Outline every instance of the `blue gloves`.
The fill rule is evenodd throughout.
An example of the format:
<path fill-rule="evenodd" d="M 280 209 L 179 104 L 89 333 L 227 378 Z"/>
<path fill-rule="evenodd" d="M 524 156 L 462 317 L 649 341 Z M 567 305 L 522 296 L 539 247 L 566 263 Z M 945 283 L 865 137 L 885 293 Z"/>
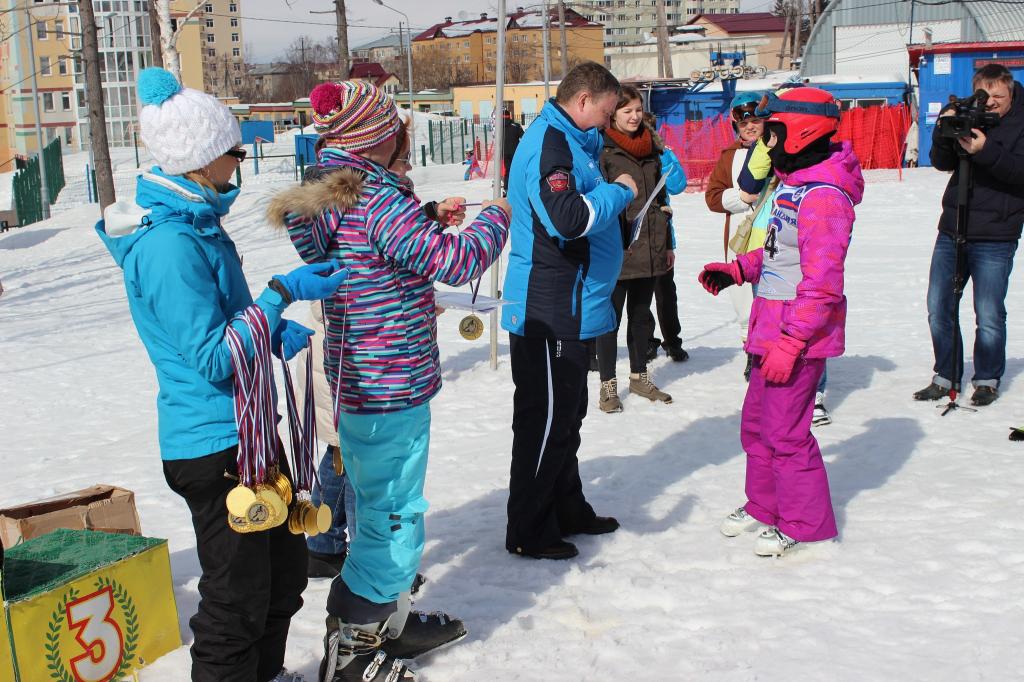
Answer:
<path fill-rule="evenodd" d="M 348 276 L 349 270 L 342 267 L 340 261 L 333 259 L 329 261 L 302 266 L 295 269 L 286 275 L 275 275 L 274 278 L 285 287 L 293 300 L 321 300 L 334 294 Z"/>
<path fill-rule="evenodd" d="M 309 338 L 314 334 L 313 330 L 291 320 L 283 320 L 272 337 L 272 352 L 285 360 L 291 360 L 294 356 L 307 347 Z"/>

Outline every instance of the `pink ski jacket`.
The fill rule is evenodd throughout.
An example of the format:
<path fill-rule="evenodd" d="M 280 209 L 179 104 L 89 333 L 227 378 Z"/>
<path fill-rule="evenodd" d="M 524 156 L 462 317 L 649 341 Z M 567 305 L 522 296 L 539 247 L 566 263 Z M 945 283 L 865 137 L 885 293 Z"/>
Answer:
<path fill-rule="evenodd" d="M 789 174 L 777 173 L 780 179 L 779 192 L 812 184 L 824 184 L 804 194 L 796 209 L 796 221 L 800 279 L 796 286 L 796 296 L 790 300 L 771 300 L 760 295 L 755 297 L 751 311 L 749 333 L 745 351 L 759 356 L 783 333 L 806 343 L 804 354 L 811 359 L 841 356 L 845 350 L 845 327 L 847 303 L 844 293 L 844 264 L 855 218 L 854 208 L 863 198 L 864 182 L 859 162 L 848 142 L 834 145 L 831 155 L 822 163 Z M 745 282 L 759 283 L 765 268 L 763 247 L 737 257 Z"/>

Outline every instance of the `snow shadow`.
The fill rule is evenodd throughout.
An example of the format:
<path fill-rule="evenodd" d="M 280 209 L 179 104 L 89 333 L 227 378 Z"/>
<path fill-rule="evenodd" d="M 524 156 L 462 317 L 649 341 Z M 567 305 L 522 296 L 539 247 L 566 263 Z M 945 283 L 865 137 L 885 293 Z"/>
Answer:
<path fill-rule="evenodd" d="M 1000 383 L 1000 392 L 1005 393 L 1013 383 L 1017 376 L 1024 372 L 1024 358 L 1007 358 L 1005 366 L 1004 374 L 1001 378 Z M 965 379 L 971 375 L 965 373 Z"/>
<path fill-rule="evenodd" d="M 531 608 L 544 593 L 565 583 L 567 574 L 585 572 L 600 552 L 605 538 L 573 537 L 581 552 L 578 558 L 568 561 L 549 561 L 526 559 L 508 554 L 504 546 L 507 494 L 504 485 L 455 508 L 429 513 L 426 518 L 428 543 L 420 568 L 428 573 L 430 602 L 443 605 L 471 625 L 471 638 L 486 641 L 495 629 L 528 616 L 519 615 Z M 675 503 L 669 510 L 651 510 L 651 504 L 666 494 L 666 490 L 705 466 L 720 464 L 743 453 L 739 443 L 739 412 L 726 416 L 700 419 L 656 444 L 643 454 L 582 459 L 580 467 L 586 495 L 598 514 L 613 515 L 622 523 L 621 532 L 645 535 L 660 533 L 687 521 L 694 506 L 694 494 L 668 495 Z M 584 442 L 583 451 L 596 448 L 598 444 Z M 530 622 L 520 622 L 523 629 L 529 629 Z"/>
<path fill-rule="evenodd" d="M 874 372 L 891 372 L 897 369 L 896 364 L 890 359 L 876 355 L 846 355 L 827 359 L 827 370 L 828 374 L 826 390 L 826 404 L 833 412 L 853 393 L 867 388 L 872 384 Z"/>
<path fill-rule="evenodd" d="M 0 239 L 0 250 L 12 250 L 30 248 L 42 243 L 64 230 L 52 228 L 22 231 L 26 228 L 18 228 L 16 232 Z"/>
<path fill-rule="evenodd" d="M 840 532 L 845 524 L 845 509 L 849 502 L 863 491 L 880 488 L 905 465 L 925 434 L 917 420 L 909 417 L 871 419 L 865 422 L 866 430 L 860 434 L 826 447 L 822 452 L 825 457 L 835 456 L 835 461 L 827 466 L 832 499 Z"/>
<path fill-rule="evenodd" d="M 193 635 L 189 625 L 189 620 L 197 613 L 200 596 L 196 587 L 189 586 L 190 582 L 197 581 L 202 574 L 202 570 L 199 562 L 196 548 L 194 546 L 187 549 L 170 552 L 171 573 L 180 634 L 183 645 L 190 646 L 193 640 Z"/>
<path fill-rule="evenodd" d="M 675 362 L 665 356 L 659 351 L 659 358 L 649 364 L 649 370 L 652 381 L 660 386 L 665 386 L 678 379 L 710 372 L 733 361 L 737 355 L 742 354 L 742 350 L 737 347 L 709 347 L 703 346 L 688 348 L 684 345 L 690 357 L 686 362 Z M 737 377 L 741 374 L 743 368 L 738 366 Z M 620 357 L 625 350 L 621 347 L 620 352 Z"/>
<path fill-rule="evenodd" d="M 458 379 L 460 375 L 472 369 L 479 364 L 490 360 L 490 343 L 486 334 L 462 350 L 442 358 L 441 365 L 443 382 L 453 382 Z M 507 342 L 507 334 L 503 334 L 506 342 L 499 341 L 497 350 L 499 358 L 509 354 L 509 346 Z M 449 321 L 445 315 L 438 319 L 438 325 Z M 464 311 L 452 311 L 459 314 Z"/>

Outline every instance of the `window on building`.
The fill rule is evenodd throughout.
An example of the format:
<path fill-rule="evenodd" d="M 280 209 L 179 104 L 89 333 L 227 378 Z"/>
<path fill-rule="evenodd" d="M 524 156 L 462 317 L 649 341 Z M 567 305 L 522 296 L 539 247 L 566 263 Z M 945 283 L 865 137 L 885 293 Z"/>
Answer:
<path fill-rule="evenodd" d="M 76 94 L 77 104 L 80 109 L 84 109 L 86 107 L 85 94 L 84 89 L 76 90 Z"/>
<path fill-rule="evenodd" d="M 41 41 L 47 40 L 47 33 L 46 26 L 45 22 L 36 22 L 36 27 L 37 39 Z"/>
<path fill-rule="evenodd" d="M 242 79 L 240 78 L 234 78 L 234 82 L 233 80 L 235 86 L 241 86 L 242 82 Z"/>
<path fill-rule="evenodd" d="M 51 75 L 51 69 L 50 58 L 47 56 L 43 56 L 39 58 L 39 74 L 45 76 Z"/>
<path fill-rule="evenodd" d="M 208 13 L 212 13 L 214 11 L 212 3 L 206 3 L 204 7 L 204 12 Z"/>
<path fill-rule="evenodd" d="M 241 64 L 237 63 L 233 64 L 233 70 L 237 72 L 240 72 L 241 70 Z"/>
<path fill-rule="evenodd" d="M 209 48 L 207 51 L 207 56 L 211 58 L 215 58 L 216 56 L 216 49 L 214 48 Z"/>
<path fill-rule="evenodd" d="M 235 47 L 237 48 L 232 48 L 232 56 L 235 57 L 240 57 L 240 48 Z"/>
<path fill-rule="evenodd" d="M 210 33 L 206 35 L 206 42 L 209 43 L 214 43 L 215 41 L 215 35 L 211 33 Z"/>
<path fill-rule="evenodd" d="M 52 112 L 55 110 L 53 93 L 47 92 L 43 94 L 43 107 L 44 111 L 48 112 Z"/>
<path fill-rule="evenodd" d="M 58 73 L 61 75 L 67 75 L 68 71 L 67 58 L 62 56 L 58 58 Z"/>
<path fill-rule="evenodd" d="M 61 95 L 61 107 L 63 111 L 71 111 L 71 97 L 70 92 L 62 92 Z"/>
<path fill-rule="evenodd" d="M 230 26 L 234 28 L 238 27 L 239 23 L 238 19 L 236 18 L 231 18 L 230 21 Z"/>
<path fill-rule="evenodd" d="M 64 139 L 63 141 L 65 146 L 71 146 L 73 139 L 73 127 L 63 127 L 64 135 Z"/>
<path fill-rule="evenodd" d="M 229 12 L 233 13 L 238 11 L 237 10 L 237 4 L 235 3 L 230 3 L 229 6 Z"/>
<path fill-rule="evenodd" d="M 214 20 L 211 18 L 206 18 L 205 21 L 205 26 L 208 28 L 214 28 Z"/>
<path fill-rule="evenodd" d="M 63 22 L 57 20 L 54 24 L 55 39 L 60 40 L 64 40 L 64 27 Z"/>
<path fill-rule="evenodd" d="M 238 33 L 232 33 L 231 36 L 231 42 L 235 43 L 240 42 Z"/>

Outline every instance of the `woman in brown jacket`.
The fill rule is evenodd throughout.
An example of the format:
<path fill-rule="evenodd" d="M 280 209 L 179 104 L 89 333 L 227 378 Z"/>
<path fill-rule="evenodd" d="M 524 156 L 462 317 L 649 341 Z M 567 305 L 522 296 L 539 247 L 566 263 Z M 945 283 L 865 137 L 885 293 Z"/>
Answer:
<path fill-rule="evenodd" d="M 639 91 L 629 86 L 624 86 L 610 126 L 605 132 L 604 147 L 600 163 L 603 176 L 610 180 L 624 173 L 630 175 L 639 189 L 638 194 L 620 217 L 625 252 L 622 268 L 612 298 L 617 320 L 617 329 L 597 338 L 597 349 L 601 383 L 599 406 L 603 412 L 620 412 L 623 406 L 618 396 L 615 372 L 618 327 L 622 319 L 624 306 L 628 320 L 627 346 L 630 360 L 630 376 L 629 391 L 653 401 L 671 402 L 671 397 L 652 383 L 647 372 L 647 343 L 653 333 L 653 321 L 649 311 L 653 297 L 656 278 L 670 270 L 675 262 L 669 216 L 661 209 L 668 204 L 664 188 L 660 189 L 643 218 L 636 240 L 630 243 L 633 223 L 657 185 L 661 175 L 660 147 L 656 145 L 649 129 L 642 122 L 643 106 Z"/>

